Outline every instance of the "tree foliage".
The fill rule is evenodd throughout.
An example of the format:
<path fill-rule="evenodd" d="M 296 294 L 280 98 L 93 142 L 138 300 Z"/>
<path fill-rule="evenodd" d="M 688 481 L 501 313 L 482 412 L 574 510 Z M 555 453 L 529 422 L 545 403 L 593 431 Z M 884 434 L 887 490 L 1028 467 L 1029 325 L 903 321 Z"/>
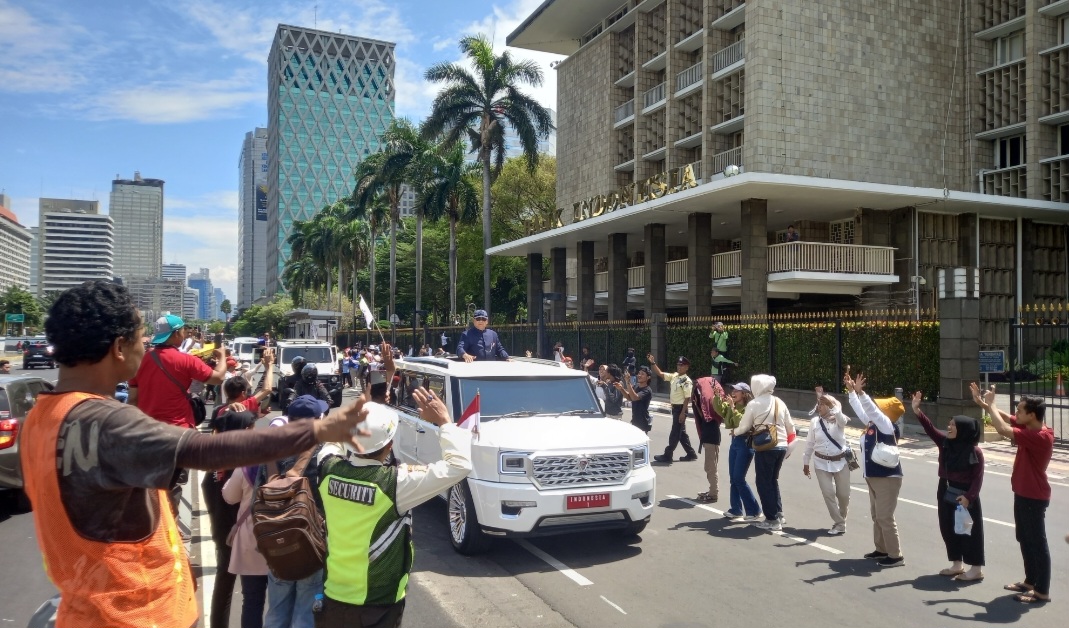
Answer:
<path fill-rule="evenodd" d="M 231 328 L 234 334 L 240 336 L 260 336 L 265 332 L 269 332 L 276 336 L 282 336 L 288 326 L 289 320 L 288 313 L 295 308 L 291 297 L 279 294 L 266 305 L 254 305 L 243 312 L 239 318 L 232 323 Z"/>

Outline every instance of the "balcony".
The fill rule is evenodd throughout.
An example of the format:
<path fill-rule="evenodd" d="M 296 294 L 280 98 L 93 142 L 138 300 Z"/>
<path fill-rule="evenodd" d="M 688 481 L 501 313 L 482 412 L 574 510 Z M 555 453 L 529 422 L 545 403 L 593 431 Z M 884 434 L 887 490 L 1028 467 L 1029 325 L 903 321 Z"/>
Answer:
<path fill-rule="evenodd" d="M 700 88 L 704 82 L 704 78 L 702 70 L 703 64 L 701 61 L 677 74 L 676 81 L 676 91 L 675 95 L 678 99 Z"/>
<path fill-rule="evenodd" d="M 742 146 L 717 154 L 713 156 L 711 169 L 713 173 L 722 173 L 727 166 L 732 165 L 743 167 L 742 158 Z"/>
<path fill-rule="evenodd" d="M 644 266 L 628 267 L 628 289 L 641 289 L 645 287 Z"/>
<path fill-rule="evenodd" d="M 688 259 L 681 259 L 667 262 L 666 267 L 666 284 L 674 284 L 687 283 L 688 279 L 687 274 L 687 269 Z"/>
<path fill-rule="evenodd" d="M 662 51 L 641 65 L 643 69 L 649 71 L 657 71 L 664 70 L 667 65 L 667 51 Z"/>
<path fill-rule="evenodd" d="M 1027 198 L 1027 174 L 1025 165 L 1020 165 L 985 172 L 982 174 L 983 184 L 982 193 L 987 194 L 1018 198 Z"/>
<path fill-rule="evenodd" d="M 630 70 L 615 81 L 614 85 L 625 88 L 634 88 L 636 77 L 636 73 L 634 70 Z"/>
<path fill-rule="evenodd" d="M 741 250 L 730 251 L 730 252 L 715 254 L 712 257 L 712 278 L 715 283 L 718 280 L 741 277 Z"/>
<path fill-rule="evenodd" d="M 745 51 L 745 38 L 740 40 L 722 49 L 714 54 L 712 62 L 712 79 L 715 80 L 729 74 L 739 68 L 744 63 Z"/>
<path fill-rule="evenodd" d="M 614 113 L 614 127 L 620 127 L 634 120 L 635 114 L 634 99 L 630 99 L 621 106 L 615 108 Z"/>
<path fill-rule="evenodd" d="M 666 84 L 663 82 L 644 93 L 643 98 L 644 107 L 642 111 L 643 114 L 650 113 L 658 109 L 666 103 Z"/>
<path fill-rule="evenodd" d="M 808 273 L 843 273 L 859 275 L 892 275 L 894 271 L 894 248 L 812 242 L 793 242 L 768 246 L 768 270 L 770 277 L 777 273 L 803 272 Z"/>
<path fill-rule="evenodd" d="M 711 29 L 729 31 L 745 22 L 745 15 L 746 5 L 743 3 L 715 20 L 711 24 Z"/>
<path fill-rule="evenodd" d="M 706 29 L 702 28 L 685 37 L 675 44 L 675 49 L 688 52 L 692 52 L 702 48 L 705 30 Z"/>

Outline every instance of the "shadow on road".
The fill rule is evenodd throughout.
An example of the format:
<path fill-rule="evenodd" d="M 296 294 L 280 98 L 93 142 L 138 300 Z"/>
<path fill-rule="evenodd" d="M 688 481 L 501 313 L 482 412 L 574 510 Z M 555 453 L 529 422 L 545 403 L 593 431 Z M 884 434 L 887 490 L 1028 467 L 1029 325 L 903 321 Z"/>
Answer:
<path fill-rule="evenodd" d="M 767 535 L 768 533 L 749 524 L 736 522 L 725 518 L 679 523 L 668 529 L 673 530 L 686 529 L 690 530 L 703 531 L 714 537 L 740 540 L 744 540 Z"/>
<path fill-rule="evenodd" d="M 1011 595 L 997 598 L 988 603 L 960 598 L 953 598 L 938 600 L 925 600 L 924 603 L 929 606 L 935 606 L 943 604 L 952 605 L 966 605 L 980 608 L 972 615 L 953 614 L 949 608 L 945 608 L 938 612 L 940 616 L 971 622 L 990 623 L 1015 623 L 1029 610 L 1029 606 L 1018 602 Z"/>
<path fill-rule="evenodd" d="M 935 574 L 921 575 L 913 579 L 876 585 L 868 588 L 874 592 L 883 589 L 907 586 L 911 586 L 915 589 L 920 591 L 935 592 L 945 592 L 949 593 L 957 591 L 964 587 L 970 586 L 969 584 L 956 581 L 951 578 Z"/>
<path fill-rule="evenodd" d="M 868 577 L 880 569 L 873 560 L 861 558 L 846 558 L 838 560 L 822 559 L 815 559 L 796 562 L 794 566 L 799 567 L 809 565 L 826 564 L 830 573 L 801 581 L 812 584 L 848 577 Z"/>

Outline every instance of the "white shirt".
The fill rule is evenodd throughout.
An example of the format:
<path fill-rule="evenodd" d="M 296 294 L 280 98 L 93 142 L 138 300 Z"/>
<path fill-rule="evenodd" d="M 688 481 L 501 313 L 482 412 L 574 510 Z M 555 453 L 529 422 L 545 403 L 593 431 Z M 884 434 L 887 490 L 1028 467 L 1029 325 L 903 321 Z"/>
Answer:
<path fill-rule="evenodd" d="M 880 432 L 886 435 L 894 435 L 894 424 L 879 408 L 867 393 L 862 392 L 860 396 L 852 390 L 848 397 L 849 403 L 860 420 L 866 424 L 874 427 Z M 866 441 L 863 435 L 860 442 L 861 450 L 859 457 L 859 461 L 863 476 L 867 478 L 865 461 L 868 456 L 866 450 Z M 896 475 L 892 477 L 901 477 L 901 475 Z"/>
<path fill-rule="evenodd" d="M 396 492 L 396 509 L 398 513 L 403 514 L 446 490 L 464 479 L 471 472 L 471 432 L 450 423 L 439 427 L 439 436 L 443 459 L 428 465 L 399 465 Z M 329 443 L 322 446 L 317 462 L 321 462 L 328 455 L 346 456 L 346 450 L 338 443 Z M 382 466 L 380 461 L 350 456 L 346 460 L 354 466 Z"/>
<path fill-rule="evenodd" d="M 838 408 L 831 411 L 827 419 L 814 414 L 808 433 L 806 447 L 803 459 L 803 465 L 810 465 L 815 453 L 833 457 L 841 454 L 845 449 L 849 447 L 846 441 L 845 427 L 849 420 Z M 815 456 L 814 468 L 818 470 L 833 473 L 838 473 L 848 464 L 845 457 L 834 461 L 826 460 Z M 828 437 L 829 433 L 844 449 L 837 448 Z M 821 427 L 821 422 L 827 430 L 828 434 Z"/>

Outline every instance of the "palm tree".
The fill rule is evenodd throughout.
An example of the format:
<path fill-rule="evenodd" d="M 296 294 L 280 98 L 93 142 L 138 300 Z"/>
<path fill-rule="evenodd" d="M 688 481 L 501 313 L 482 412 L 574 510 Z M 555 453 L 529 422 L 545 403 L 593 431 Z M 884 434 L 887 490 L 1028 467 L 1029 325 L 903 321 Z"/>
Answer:
<path fill-rule="evenodd" d="M 337 237 L 341 247 L 340 252 L 340 258 L 349 260 L 349 269 L 352 280 L 352 311 L 353 319 L 356 320 L 357 305 L 359 301 L 358 278 L 358 272 L 368 261 L 371 249 L 370 234 L 370 226 L 367 221 L 360 219 L 352 219 L 341 224 Z"/>
<path fill-rule="evenodd" d="M 475 181 L 480 165 L 465 161 L 466 146 L 460 141 L 451 145 L 439 144 L 428 154 L 423 163 L 424 171 L 420 174 L 421 182 L 417 202 L 418 216 L 424 216 L 433 222 L 447 215 L 449 222 L 449 257 L 450 321 L 456 315 L 457 254 L 457 223 L 473 223 L 479 213 L 479 191 Z"/>
<path fill-rule="evenodd" d="M 484 35 L 464 37 L 460 42 L 460 48 L 475 69 L 474 75 L 459 63 L 443 63 L 434 65 L 425 72 L 427 81 L 446 84 L 434 101 L 430 116 L 424 124 L 424 136 L 432 137 L 443 133 L 447 143 L 455 143 L 466 135 L 482 167 L 482 216 L 484 249 L 491 247 L 491 187 L 496 171 L 500 171 L 505 159 L 505 124 L 512 128 L 518 138 L 529 167 L 533 172 L 538 160 L 538 140 L 546 138 L 554 127 L 548 110 L 519 89 L 523 84 L 538 88 L 543 82 L 543 72 L 536 62 L 513 59 L 508 51 L 496 56 L 490 42 Z M 484 251 L 484 308 L 490 310 L 490 258 Z"/>
<path fill-rule="evenodd" d="M 371 197 L 363 196 L 358 198 L 355 193 L 346 200 L 349 211 L 347 216 L 349 220 L 361 220 L 366 221 L 369 234 L 369 258 L 370 264 L 369 275 L 370 309 L 377 317 L 376 300 L 376 259 L 375 250 L 379 236 L 382 232 L 383 223 L 388 219 L 390 213 L 389 202 L 385 194 L 381 192 Z M 365 176 L 361 171 L 366 160 L 357 169 L 356 176 L 358 181 Z"/>
<path fill-rule="evenodd" d="M 359 208 L 364 207 L 379 195 L 384 195 L 389 204 L 391 244 L 390 257 L 390 314 L 396 314 L 396 229 L 400 223 L 400 203 L 404 185 L 412 178 L 415 161 L 423 151 L 424 142 L 416 128 L 407 119 L 394 119 L 381 137 L 382 149 L 362 161 L 354 174 L 356 181 L 353 197 L 354 205 Z"/>

